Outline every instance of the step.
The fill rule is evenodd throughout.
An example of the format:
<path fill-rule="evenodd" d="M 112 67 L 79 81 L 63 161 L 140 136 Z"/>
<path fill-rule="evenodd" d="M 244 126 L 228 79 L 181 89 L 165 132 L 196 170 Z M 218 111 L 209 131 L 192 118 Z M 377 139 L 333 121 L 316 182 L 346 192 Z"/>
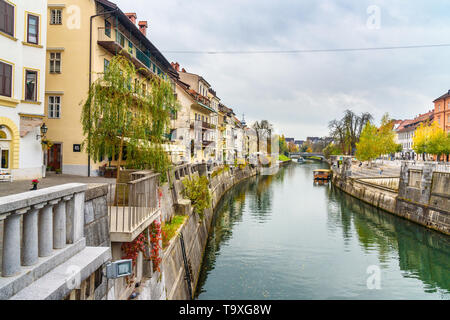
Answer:
<path fill-rule="evenodd" d="M 111 252 L 109 247 L 85 247 L 83 250 L 62 264 L 58 266 L 42 277 L 10 298 L 12 300 L 62 300 L 75 288 L 73 279 L 77 279 L 76 283 L 80 283 L 86 279 L 100 267 L 105 263 L 111 259 Z"/>
<path fill-rule="evenodd" d="M 13 277 L 0 277 L 0 300 L 6 300 L 45 275 L 59 265 L 65 262 L 85 248 L 86 244 L 85 237 L 73 244 L 71 244 L 62 249 L 55 249 L 50 257 L 40 257 L 37 264 L 27 267 L 22 266 L 21 273 Z"/>

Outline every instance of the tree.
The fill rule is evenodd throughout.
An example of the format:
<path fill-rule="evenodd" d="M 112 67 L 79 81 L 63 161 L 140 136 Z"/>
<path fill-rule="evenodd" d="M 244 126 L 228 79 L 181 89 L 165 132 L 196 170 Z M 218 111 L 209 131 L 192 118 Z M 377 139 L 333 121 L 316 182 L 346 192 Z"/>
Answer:
<path fill-rule="evenodd" d="M 288 156 L 289 150 L 288 146 L 286 142 L 285 137 L 283 134 L 280 138 L 279 136 L 279 154 L 284 154 L 282 155 Z"/>
<path fill-rule="evenodd" d="M 256 132 L 257 142 L 257 150 L 259 153 L 260 149 L 260 141 L 265 138 L 267 142 L 270 137 L 271 133 L 273 129 L 272 125 L 266 120 L 261 120 L 260 122 L 256 121 L 253 125 L 253 130 L 254 128 Z M 268 144 L 268 149 L 270 145 L 271 144 Z"/>
<path fill-rule="evenodd" d="M 81 121 L 85 138 L 83 145 L 90 154 L 95 162 L 100 161 L 104 155 L 117 155 L 117 179 L 119 179 L 120 168 L 123 163 L 124 150 L 126 150 L 128 164 L 140 169 L 148 168 L 162 173 L 168 168 L 170 161 L 167 155 L 162 148 L 163 136 L 167 131 L 170 123 L 170 115 L 177 110 L 177 103 L 170 83 L 159 77 L 154 76 L 148 79 L 150 86 L 150 92 L 146 92 L 142 82 L 137 79 L 137 70 L 128 59 L 121 55 L 117 55 L 110 62 L 109 66 L 105 71 L 92 85 L 89 89 L 88 96 L 83 106 Z"/>
<path fill-rule="evenodd" d="M 394 125 L 394 121 L 389 118 L 389 113 L 385 113 L 382 118 L 380 127 L 377 134 L 379 141 L 378 145 L 380 154 L 378 155 L 383 155 L 395 153 L 399 149 L 399 145 L 395 141 L 395 133 L 393 130 Z"/>
<path fill-rule="evenodd" d="M 370 123 L 370 120 L 365 126 L 361 133 L 359 141 L 356 145 L 356 157 L 361 161 L 369 161 L 375 159 L 380 153 L 378 145 L 379 140 L 377 134 L 378 130 L 376 126 Z"/>
<path fill-rule="evenodd" d="M 413 148 L 416 153 L 422 154 L 426 153 L 436 155 L 440 159 L 442 155 L 447 155 L 447 158 L 450 153 L 450 135 L 446 133 L 439 126 L 436 122 L 430 123 L 421 123 L 415 132 L 413 139 Z"/>
<path fill-rule="evenodd" d="M 353 154 L 356 147 L 356 143 L 358 142 L 363 129 L 366 124 L 373 119 L 372 115 L 369 113 L 363 113 L 360 115 L 355 114 L 352 110 L 346 110 L 343 117 L 339 120 L 333 120 L 329 122 L 330 136 L 333 140 L 337 142 L 341 149 L 343 154 Z"/>
<path fill-rule="evenodd" d="M 388 114 L 386 113 L 382 118 L 380 127 L 378 128 L 369 122 L 365 126 L 360 136 L 359 141 L 356 145 L 356 156 L 359 160 L 364 161 L 372 160 L 381 155 L 390 154 L 396 152 L 398 149 L 398 144 L 395 143 L 395 134 L 393 130 L 393 126 L 394 122 L 390 119 Z"/>
<path fill-rule="evenodd" d="M 328 158 L 332 155 L 339 155 L 341 150 L 340 150 L 339 146 L 338 146 L 333 143 L 329 143 L 323 150 L 323 153 L 326 158 Z"/>
<path fill-rule="evenodd" d="M 299 147 L 292 141 L 291 140 L 288 144 L 288 149 L 290 153 L 295 153 L 299 152 Z"/>

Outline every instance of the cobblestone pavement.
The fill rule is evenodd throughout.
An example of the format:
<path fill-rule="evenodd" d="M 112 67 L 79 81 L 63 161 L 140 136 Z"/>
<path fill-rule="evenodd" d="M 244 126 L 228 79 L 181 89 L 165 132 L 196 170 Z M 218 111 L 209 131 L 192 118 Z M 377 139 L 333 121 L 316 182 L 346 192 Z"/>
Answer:
<path fill-rule="evenodd" d="M 39 179 L 38 189 L 41 189 L 57 185 L 69 183 L 115 183 L 116 180 L 114 178 L 94 177 L 90 177 L 69 175 L 63 174 L 47 173 L 46 178 Z M 3 182 L 5 181 L 0 182 L 0 197 L 29 191 L 32 187 L 31 184 L 31 180 L 22 180 L 24 181 Z"/>

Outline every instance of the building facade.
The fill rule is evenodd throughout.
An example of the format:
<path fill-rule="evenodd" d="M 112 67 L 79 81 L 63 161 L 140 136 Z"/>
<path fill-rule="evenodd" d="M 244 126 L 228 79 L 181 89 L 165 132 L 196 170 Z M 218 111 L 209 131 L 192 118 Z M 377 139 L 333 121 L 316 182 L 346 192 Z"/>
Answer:
<path fill-rule="evenodd" d="M 93 163 L 91 157 L 82 147 L 82 143 L 85 138 L 80 120 L 82 109 L 81 105 L 86 99 L 90 85 L 104 72 L 112 58 L 119 53 L 125 56 L 138 68 L 135 81 L 142 83 L 143 90 L 150 88 L 149 79 L 155 76 L 167 78 L 173 70 L 170 64 L 153 44 L 147 38 L 147 21 L 138 21 L 136 13 L 124 13 L 112 2 L 105 0 L 49 0 L 47 25 L 48 29 L 45 101 L 45 114 L 48 127 L 48 138 L 54 143 L 47 155 L 47 166 L 52 170 L 60 170 L 64 173 L 77 175 L 90 176 L 99 175 L 99 167 L 110 163 L 107 158 L 101 163 Z"/>
<path fill-rule="evenodd" d="M 396 143 L 401 144 L 402 148 L 402 151 L 396 155 L 398 157 L 402 159 L 412 159 L 414 160 L 420 158 L 413 149 L 413 137 L 414 139 L 416 129 L 420 126 L 421 123 L 429 123 L 433 122 L 434 116 L 434 111 L 430 111 L 424 114 L 420 114 L 413 119 L 409 119 L 401 121 L 395 121 L 393 129 L 396 134 Z"/>
<path fill-rule="evenodd" d="M 1 174 L 16 180 L 41 178 L 43 171 L 43 154 L 41 142 L 42 135 L 39 128 L 43 125 L 44 111 L 44 98 L 46 39 L 47 1 L 43 0 L 0 0 L 0 45 L 1 49 L 0 54 L 0 138 Z"/>
<path fill-rule="evenodd" d="M 434 105 L 434 119 L 443 130 L 448 133 L 450 132 L 450 89 L 447 93 L 441 96 L 433 101 Z"/>

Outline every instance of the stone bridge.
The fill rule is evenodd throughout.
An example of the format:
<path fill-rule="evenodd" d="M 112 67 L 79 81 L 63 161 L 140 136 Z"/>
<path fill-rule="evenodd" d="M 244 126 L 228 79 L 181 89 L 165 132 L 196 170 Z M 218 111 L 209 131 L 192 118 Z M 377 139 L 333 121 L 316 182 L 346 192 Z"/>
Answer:
<path fill-rule="evenodd" d="M 325 161 L 326 159 L 322 153 L 313 153 L 303 152 L 299 152 L 297 153 L 290 153 L 289 157 L 293 159 L 297 159 L 301 157 L 306 158 L 316 157 L 321 159 L 321 161 Z"/>

